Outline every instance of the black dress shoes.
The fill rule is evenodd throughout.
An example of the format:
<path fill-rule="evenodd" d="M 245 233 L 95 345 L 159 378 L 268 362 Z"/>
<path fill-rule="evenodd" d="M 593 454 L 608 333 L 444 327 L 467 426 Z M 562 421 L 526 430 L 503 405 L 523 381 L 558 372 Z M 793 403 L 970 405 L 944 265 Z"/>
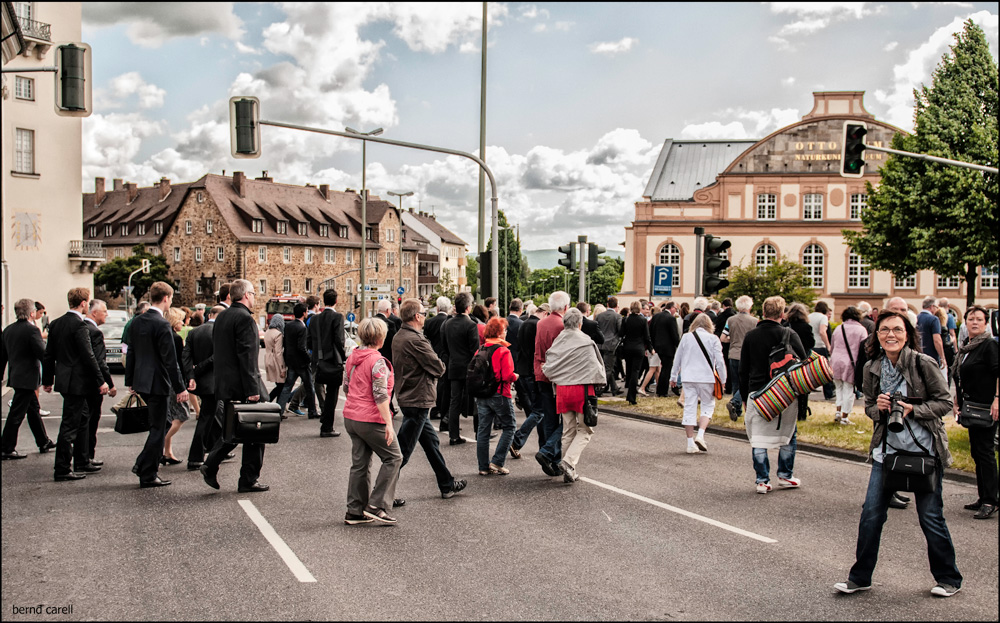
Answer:
<path fill-rule="evenodd" d="M 889 508 L 904 509 L 908 507 L 908 502 L 904 502 L 895 495 L 890 497 L 888 504 Z"/>
<path fill-rule="evenodd" d="M 965 504 L 963 508 L 967 510 L 978 511 L 982 506 L 982 502 L 977 500 L 977 501 L 973 503 Z"/>
<path fill-rule="evenodd" d="M 229 453 L 223 458 L 222 462 L 230 461 L 236 458 L 234 453 Z"/>
<path fill-rule="evenodd" d="M 79 474 L 72 472 L 69 472 L 61 474 L 54 474 L 54 480 L 58 482 L 61 481 L 75 481 L 84 479 L 87 476 L 84 474 Z"/>
<path fill-rule="evenodd" d="M 50 450 L 56 448 L 56 444 L 50 439 L 43 445 L 39 447 L 39 453 L 46 453 Z"/>
<path fill-rule="evenodd" d="M 160 460 L 160 465 L 177 465 L 183 462 L 177 459 L 164 456 L 162 456 Z"/>
<path fill-rule="evenodd" d="M 91 463 L 81 466 L 74 467 L 74 472 L 79 473 L 93 473 L 100 472 L 102 468 Z"/>
<path fill-rule="evenodd" d="M 27 458 L 27 455 L 20 453 L 15 450 L 9 452 L 2 452 L 2 460 L 6 461 L 7 460 L 11 460 L 22 459 Z"/>
<path fill-rule="evenodd" d="M 171 481 L 162 479 L 157 477 L 152 480 L 140 482 L 140 488 L 149 488 L 162 487 L 170 485 Z"/>
<path fill-rule="evenodd" d="M 342 434 L 338 431 L 320 431 L 320 437 L 325 438 L 339 437 Z"/>
<path fill-rule="evenodd" d="M 460 445 L 466 443 L 467 441 L 464 437 L 460 437 L 456 439 L 452 439 L 449 441 L 449 445 Z"/>
<path fill-rule="evenodd" d="M 198 470 L 203 464 L 203 462 L 188 462 L 187 465 L 187 470 L 191 471 Z"/>
<path fill-rule="evenodd" d="M 204 464 L 200 466 L 199 470 L 203 477 L 206 484 L 215 489 L 221 489 L 217 479 L 217 470 L 211 470 L 208 466 Z"/>
<path fill-rule="evenodd" d="M 998 507 L 993 504 L 988 504 L 984 503 L 973 517 L 976 519 L 987 519 L 992 516 L 997 512 Z"/>
<path fill-rule="evenodd" d="M 269 490 L 269 486 L 264 484 L 259 483 L 258 481 L 249 486 L 238 486 L 238 493 L 244 493 L 263 492 Z"/>

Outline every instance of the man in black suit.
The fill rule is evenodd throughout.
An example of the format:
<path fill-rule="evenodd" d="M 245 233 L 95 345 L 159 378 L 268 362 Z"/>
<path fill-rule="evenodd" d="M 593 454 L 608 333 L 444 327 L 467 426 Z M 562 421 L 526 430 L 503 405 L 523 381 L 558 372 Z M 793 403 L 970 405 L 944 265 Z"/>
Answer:
<path fill-rule="evenodd" d="M 232 282 L 229 292 L 232 306 L 218 315 L 213 332 L 214 356 L 214 374 L 216 399 L 221 402 L 257 402 L 267 393 L 259 374 L 258 363 L 260 345 L 258 329 L 252 313 L 256 296 L 253 285 L 243 278 Z M 243 444 L 242 464 L 238 486 L 239 493 L 268 491 L 269 487 L 257 481 L 263 464 L 264 444 Z M 228 442 L 220 437 L 200 469 L 206 483 L 214 489 L 221 488 L 216 477 L 222 460 L 239 444 Z"/>
<path fill-rule="evenodd" d="M 308 407 L 308 414 L 311 419 L 319 418 L 316 407 L 315 393 L 310 368 L 310 355 L 308 349 L 308 333 L 304 322 L 307 311 L 306 305 L 302 303 L 296 303 L 293 309 L 294 320 L 286 322 L 283 339 L 284 361 L 287 367 L 286 380 L 278 400 L 282 413 L 284 412 L 296 380 L 301 379 L 304 393 L 303 400 Z"/>
<path fill-rule="evenodd" d="M 54 477 L 55 481 L 73 481 L 85 478 L 85 474 L 100 471 L 101 467 L 90 465 L 88 444 L 89 420 L 87 397 L 96 391 L 103 395 L 108 393 L 109 387 L 103 380 L 103 376 L 94 354 L 84 317 L 90 296 L 89 290 L 85 288 L 73 288 L 68 293 L 69 312 L 49 324 L 48 341 L 43 358 L 43 389 L 50 394 L 54 387 L 63 397 L 63 410 L 55 456 Z"/>
<path fill-rule="evenodd" d="M 175 393 L 177 402 L 186 402 L 189 397 L 174 346 L 173 332 L 169 322 L 164 316 L 172 304 L 173 287 L 163 282 L 154 282 L 149 291 L 151 305 L 147 311 L 133 320 L 131 334 L 131 345 L 126 363 L 125 383 L 132 393 L 138 393 L 148 406 L 150 427 L 146 442 L 136 461 L 133 471 L 139 476 L 141 488 L 168 486 L 172 482 L 158 477 L 158 469 L 163 452 L 169 401 Z"/>
<path fill-rule="evenodd" d="M 581 330 L 584 334 L 589 336 L 599 347 L 603 346 L 605 339 L 604 335 L 601 330 L 600 325 L 593 319 L 587 317 L 590 312 L 590 305 L 582 300 L 575 306 L 583 315 Z"/>
<path fill-rule="evenodd" d="M 220 304 L 208 310 L 206 322 L 189 333 L 185 342 L 182 358 L 184 367 L 191 370 L 192 374 L 188 389 L 202 400 L 202 406 L 190 447 L 187 462 L 187 470 L 199 469 L 205 460 L 206 448 L 212 448 L 222 432 L 222 422 L 215 396 L 213 332 L 217 316 L 227 308 Z"/>
<path fill-rule="evenodd" d="M 385 358 L 391 362 L 392 351 L 391 346 L 393 338 L 398 329 L 395 321 L 391 315 L 392 302 L 387 299 L 378 300 L 377 307 L 377 313 L 375 317 L 381 319 L 386 323 L 388 330 L 385 340 L 382 347 L 379 351 Z"/>
<path fill-rule="evenodd" d="M 656 382 L 656 395 L 661 397 L 669 395 L 669 380 L 675 354 L 680 341 L 677 320 L 673 313 L 673 302 L 668 302 L 661 311 L 653 315 L 649 323 L 650 340 L 660 360 L 660 375 Z"/>
<path fill-rule="evenodd" d="M 443 329 L 450 316 L 451 302 L 446 296 L 440 296 L 436 301 L 436 314 L 425 322 L 423 331 L 425 336 L 430 342 L 436 355 L 447 365 L 447 354 L 444 345 L 444 336 Z M 431 409 L 429 419 L 441 418 L 439 432 L 443 432 L 446 427 L 447 417 L 450 401 L 450 382 L 446 374 L 437 379 L 437 394 L 436 405 Z"/>
<path fill-rule="evenodd" d="M 616 362 L 616 351 L 620 341 L 619 334 L 623 319 L 618 310 L 618 299 L 611 295 L 608 299 L 607 310 L 598 315 L 595 319 L 605 339 L 601 347 L 601 351 L 605 366 L 607 389 L 616 396 L 623 392 L 617 385 L 615 368 Z"/>
<path fill-rule="evenodd" d="M 326 388 L 319 435 L 324 438 L 339 437 L 341 432 L 334 430 L 334 420 L 340 387 L 343 381 L 343 373 L 346 356 L 344 340 L 344 316 L 335 310 L 339 295 L 335 290 L 329 289 L 323 292 L 323 311 L 313 317 L 309 324 L 309 336 L 312 349 L 311 356 L 317 384 L 322 382 Z M 322 372 L 318 369 L 321 359 L 324 363 Z"/>
<path fill-rule="evenodd" d="M 106 359 L 106 348 L 103 334 L 99 328 L 105 322 L 108 312 L 106 304 L 102 299 L 92 299 L 89 304 L 89 311 L 85 320 L 93 351 L 99 365 L 102 375 L 101 379 L 109 386 L 108 395 L 113 398 L 117 393 Z M 98 427 L 100 422 L 103 397 L 101 393 L 94 391 L 87 398 L 89 416 L 88 431 L 88 453 L 90 464 L 99 467 L 103 466 L 103 461 L 95 460 Z"/>
<path fill-rule="evenodd" d="M 456 315 L 448 321 L 444 328 L 444 346 L 447 357 L 447 376 L 450 382 L 450 401 L 448 418 L 449 440 L 450 445 L 458 445 L 466 442 L 466 439 L 460 436 L 460 416 L 464 410 L 468 412 L 469 397 L 466 391 L 467 370 L 472 358 L 479 348 L 479 335 L 476 323 L 467 315 L 473 303 L 471 293 L 461 292 L 456 296 L 455 305 Z"/>
<path fill-rule="evenodd" d="M 15 390 L 2 437 L 2 460 L 26 458 L 26 455 L 16 452 L 16 445 L 19 427 L 26 414 L 32 434 L 41 453 L 55 446 L 48 437 L 41 419 L 38 398 L 36 393 L 41 381 L 40 366 L 46 347 L 39 330 L 30 320 L 35 308 L 32 299 L 20 299 L 14 305 L 16 321 L 3 330 L 0 340 L 0 374 L 8 365 L 7 386 Z"/>

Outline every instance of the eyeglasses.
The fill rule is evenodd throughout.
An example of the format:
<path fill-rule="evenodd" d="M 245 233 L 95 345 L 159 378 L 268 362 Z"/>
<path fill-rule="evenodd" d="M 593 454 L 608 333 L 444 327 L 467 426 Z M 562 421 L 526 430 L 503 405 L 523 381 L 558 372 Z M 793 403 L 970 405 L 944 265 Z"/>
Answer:
<path fill-rule="evenodd" d="M 897 327 L 889 328 L 883 327 L 878 330 L 878 334 L 881 336 L 887 336 L 891 333 L 898 336 L 905 335 L 906 333 L 906 329 L 901 327 Z"/>

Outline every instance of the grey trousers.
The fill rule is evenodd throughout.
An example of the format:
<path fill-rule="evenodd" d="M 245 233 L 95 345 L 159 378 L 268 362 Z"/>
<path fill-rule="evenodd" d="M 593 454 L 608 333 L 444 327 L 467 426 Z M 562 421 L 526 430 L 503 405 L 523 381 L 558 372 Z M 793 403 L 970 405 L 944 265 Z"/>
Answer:
<path fill-rule="evenodd" d="M 396 436 L 388 447 L 385 441 L 385 423 L 360 422 L 345 418 L 344 423 L 345 429 L 352 441 L 352 463 L 348 484 L 347 507 L 349 514 L 360 515 L 367 506 L 391 510 L 403 457 Z M 370 487 L 370 475 L 371 459 L 373 452 L 383 461 L 376 478 L 374 488 Z"/>

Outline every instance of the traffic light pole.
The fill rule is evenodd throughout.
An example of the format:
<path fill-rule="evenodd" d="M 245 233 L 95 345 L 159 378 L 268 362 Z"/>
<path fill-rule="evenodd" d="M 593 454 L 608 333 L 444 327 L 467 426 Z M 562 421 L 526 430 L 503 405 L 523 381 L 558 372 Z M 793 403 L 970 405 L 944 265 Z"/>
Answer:
<path fill-rule="evenodd" d="M 585 288 L 588 257 L 588 246 L 587 242 L 588 238 L 585 234 L 578 237 L 578 244 L 580 256 L 579 261 L 579 293 L 578 302 L 582 302 L 586 300 L 585 296 L 586 292 Z"/>
<path fill-rule="evenodd" d="M 696 237 L 695 254 L 695 297 L 702 296 L 703 284 L 703 242 L 705 230 L 703 227 L 695 227 L 694 232 Z"/>
<path fill-rule="evenodd" d="M 1000 171 L 996 168 L 949 159 L 888 148 L 869 145 L 865 144 L 865 150 L 869 150 L 910 157 L 923 160 L 954 166 L 962 167 L 996 174 Z"/>

